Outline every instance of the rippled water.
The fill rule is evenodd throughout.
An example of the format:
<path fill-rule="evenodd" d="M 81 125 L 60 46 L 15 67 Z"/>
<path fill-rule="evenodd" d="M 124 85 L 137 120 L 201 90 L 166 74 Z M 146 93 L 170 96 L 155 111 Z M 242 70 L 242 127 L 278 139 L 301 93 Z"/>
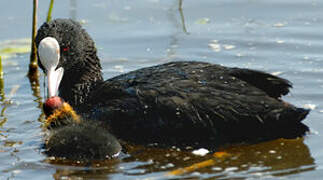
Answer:
<path fill-rule="evenodd" d="M 309 107 L 313 109 L 305 122 L 311 129 L 311 133 L 302 139 L 290 140 L 278 140 L 252 145 L 247 145 L 223 149 L 225 153 L 211 154 L 201 157 L 192 154 L 192 150 L 180 151 L 176 148 L 168 149 L 147 148 L 134 146 L 128 147 L 129 154 L 124 154 L 118 159 L 87 165 L 74 164 L 52 161 L 42 154 L 40 149 L 43 133 L 41 126 L 41 112 L 39 108 L 40 96 L 43 96 L 43 87 L 32 86 L 25 75 L 28 69 L 29 53 L 12 54 L 3 61 L 4 69 L 5 95 L 6 99 L 2 102 L 1 108 L 3 112 L 0 117 L 0 179 L 65 179 L 69 178 L 90 179 L 177 179 L 187 178 L 254 179 L 260 178 L 273 179 L 320 179 L 323 174 L 323 159 L 322 144 L 323 122 L 321 118 L 323 114 L 323 57 L 322 52 L 323 2 L 317 0 L 271 1 L 241 0 L 207 0 L 201 1 L 185 0 L 182 5 L 182 11 L 179 10 L 179 1 L 175 0 L 109 0 L 77 1 L 55 1 L 53 17 L 79 19 L 96 42 L 103 65 L 104 77 L 107 78 L 139 68 L 175 60 L 191 60 L 212 62 L 230 66 L 245 67 L 267 71 L 288 79 L 294 83 L 294 89 L 284 99 L 299 106 Z M 30 36 L 32 1 L 6 1 L 0 1 L 0 51 L 12 44 L 17 44 Z M 48 2 L 41 1 L 39 9 L 39 22 L 45 21 Z"/>

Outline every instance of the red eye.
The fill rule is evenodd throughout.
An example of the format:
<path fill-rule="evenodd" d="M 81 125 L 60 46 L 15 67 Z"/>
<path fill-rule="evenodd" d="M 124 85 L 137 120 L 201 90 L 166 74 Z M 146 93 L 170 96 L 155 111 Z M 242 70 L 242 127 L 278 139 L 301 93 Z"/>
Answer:
<path fill-rule="evenodd" d="M 64 53 L 65 52 L 69 50 L 69 47 L 64 47 L 66 48 L 63 48 Z"/>

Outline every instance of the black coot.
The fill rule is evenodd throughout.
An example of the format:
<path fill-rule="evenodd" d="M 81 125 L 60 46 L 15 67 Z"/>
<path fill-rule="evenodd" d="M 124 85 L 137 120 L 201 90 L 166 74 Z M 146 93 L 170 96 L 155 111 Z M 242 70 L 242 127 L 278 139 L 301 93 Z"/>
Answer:
<path fill-rule="evenodd" d="M 167 146 L 176 145 L 204 146 L 208 145 L 217 146 L 229 143 L 254 142 L 278 138 L 292 138 L 304 135 L 309 128 L 300 122 L 309 114 L 309 110 L 296 107 L 282 100 L 281 96 L 287 94 L 292 86 L 289 81 L 267 73 L 255 70 L 226 67 L 210 63 L 189 61 L 171 62 L 164 64 L 140 69 L 103 81 L 100 62 L 97 54 L 97 50 L 92 39 L 79 23 L 69 19 L 58 19 L 43 24 L 38 31 L 36 40 L 40 60 L 39 64 L 42 70 L 48 74 L 50 96 L 54 96 L 59 90 L 59 96 L 72 105 L 81 116 L 103 122 L 108 125 L 112 133 L 122 139 L 137 143 L 156 143 Z"/>

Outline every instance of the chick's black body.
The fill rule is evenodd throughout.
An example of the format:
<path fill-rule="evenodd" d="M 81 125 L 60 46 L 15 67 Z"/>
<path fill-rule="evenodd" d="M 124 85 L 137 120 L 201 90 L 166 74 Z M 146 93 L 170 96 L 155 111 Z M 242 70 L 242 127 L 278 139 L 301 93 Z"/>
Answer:
<path fill-rule="evenodd" d="M 216 146 L 234 142 L 250 142 L 285 137 L 296 137 L 302 135 L 309 129 L 300 122 L 305 118 L 309 111 L 301 108 L 296 107 L 281 100 L 280 97 L 288 93 L 292 83 L 284 79 L 262 72 L 248 69 L 232 68 L 201 62 L 174 62 L 141 69 L 118 76 L 106 81 L 102 81 L 101 68 L 94 44 L 92 40 L 79 24 L 71 20 L 58 19 L 45 24 L 39 29 L 36 41 L 38 43 L 44 38 L 48 36 L 56 38 L 61 46 L 61 57 L 59 65 L 65 68 L 64 76 L 59 89 L 59 95 L 86 117 L 99 120 L 105 122 L 109 125 L 111 132 L 120 138 L 138 143 L 157 143 L 167 145 L 212 145 Z M 68 45 L 68 51 L 62 50 Z"/>
<path fill-rule="evenodd" d="M 115 137 L 109 133 L 106 129 L 102 128 L 98 122 L 85 121 L 81 123 L 71 123 L 54 129 L 50 129 L 50 133 L 48 137 L 46 137 L 46 142 L 44 145 L 45 153 L 50 156 L 59 157 L 71 160 L 80 160 L 84 161 L 97 160 L 109 159 L 115 157 L 117 157 L 121 150 L 121 146 Z"/>
<path fill-rule="evenodd" d="M 111 134 L 107 130 L 102 122 L 97 121 L 93 121 L 89 119 L 83 119 L 79 116 L 76 113 L 70 105 L 62 100 L 60 97 L 49 97 L 42 106 L 46 115 L 45 127 L 49 130 L 43 147 L 47 155 L 72 160 L 87 161 L 109 159 L 117 156 L 121 151 L 121 146 L 116 138 Z"/>

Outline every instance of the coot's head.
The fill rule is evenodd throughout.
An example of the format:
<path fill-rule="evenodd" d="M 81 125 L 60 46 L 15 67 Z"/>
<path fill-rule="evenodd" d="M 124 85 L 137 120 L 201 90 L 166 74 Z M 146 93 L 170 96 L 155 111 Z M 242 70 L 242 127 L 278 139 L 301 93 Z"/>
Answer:
<path fill-rule="evenodd" d="M 94 42 L 85 30 L 81 26 L 79 23 L 70 19 L 56 19 L 49 22 L 44 23 L 39 29 L 37 33 L 36 39 L 36 43 L 37 47 L 42 46 L 45 44 L 43 48 L 39 48 L 38 53 L 40 59 L 39 64 L 42 70 L 46 71 L 46 59 L 43 59 L 42 51 L 46 48 L 51 48 L 54 46 L 46 46 L 48 43 L 48 41 L 41 43 L 43 39 L 50 37 L 54 39 L 52 41 L 57 41 L 58 47 L 55 47 L 55 53 L 57 52 L 59 56 L 59 63 L 57 64 L 57 68 L 62 67 L 67 68 L 67 69 L 71 68 L 77 64 L 81 63 L 81 65 L 85 61 L 84 57 L 86 57 L 90 54 L 96 54 L 96 50 Z M 51 42 L 49 43 L 55 43 Z"/>
<path fill-rule="evenodd" d="M 74 83 L 79 83 L 80 79 L 85 72 L 91 71 L 97 73 L 91 73 L 97 76 L 96 79 L 101 78 L 101 66 L 96 53 L 97 53 L 94 42 L 85 30 L 81 26 L 79 23 L 70 19 L 56 19 L 42 25 L 37 32 L 36 41 L 36 46 L 38 47 L 39 67 L 48 75 L 49 97 L 57 95 L 58 88 L 61 81 L 66 86 L 70 86 Z M 64 71 L 65 76 L 62 75 Z"/>
<path fill-rule="evenodd" d="M 80 118 L 69 104 L 63 101 L 60 97 L 55 96 L 47 99 L 43 106 L 46 117 L 45 127 L 49 130 L 49 134 L 44 145 L 46 155 L 73 160 L 79 160 L 83 161 L 98 160 L 109 159 L 118 156 L 121 150 L 121 146 L 116 138 L 112 135 L 98 122 L 90 120 L 84 120 Z"/>

